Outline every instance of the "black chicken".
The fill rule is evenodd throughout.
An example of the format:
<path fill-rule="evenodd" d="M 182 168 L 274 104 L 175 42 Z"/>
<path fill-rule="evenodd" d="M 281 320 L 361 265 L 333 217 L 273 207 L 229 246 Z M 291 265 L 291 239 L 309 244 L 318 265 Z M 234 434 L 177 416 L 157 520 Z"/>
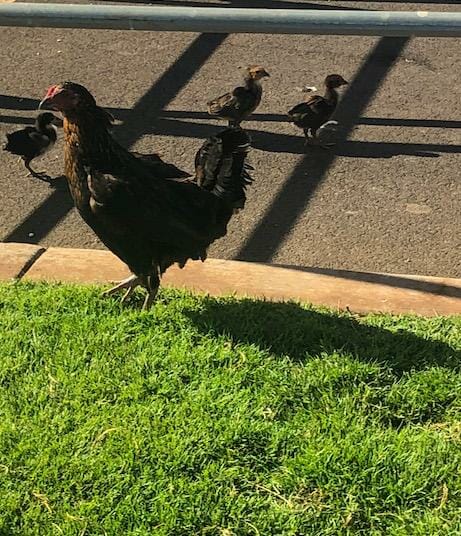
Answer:
<path fill-rule="evenodd" d="M 55 143 L 57 139 L 57 129 L 53 123 L 58 118 L 49 112 L 45 112 L 37 115 L 34 126 L 30 126 L 12 133 L 6 134 L 7 142 L 4 147 L 4 150 L 21 157 L 29 173 L 34 177 L 48 182 L 51 178 L 43 172 L 37 172 L 32 169 L 30 165 L 32 160 L 48 151 Z"/>
<path fill-rule="evenodd" d="M 190 174 L 180 169 L 174 165 L 163 161 L 159 154 L 153 153 L 146 154 L 135 151 L 130 151 L 132 155 L 141 160 L 150 167 L 152 172 L 165 178 L 186 178 L 191 176 Z M 108 129 L 112 130 L 112 126 L 116 119 L 109 112 L 105 111 L 106 116 L 108 123 Z"/>
<path fill-rule="evenodd" d="M 234 213 L 244 208 L 245 200 L 245 195 L 242 196 L 242 186 L 244 190 L 247 184 L 251 184 L 252 179 L 248 171 L 254 169 L 245 161 L 250 145 L 250 139 L 247 133 L 239 127 L 226 129 L 207 139 L 196 153 L 195 160 L 195 182 L 202 188 L 210 192 L 221 192 L 221 196 L 228 199 L 232 202 Z M 234 179 L 240 177 L 239 181 Z"/>
<path fill-rule="evenodd" d="M 163 161 L 159 155 L 155 153 L 147 154 L 143 154 L 135 151 L 131 151 L 131 154 L 137 158 L 143 161 L 144 164 L 151 168 L 152 173 L 153 173 L 164 178 L 186 178 L 191 176 L 191 174 L 187 172 L 182 170 L 174 165 Z"/>
<path fill-rule="evenodd" d="M 336 109 L 338 101 L 338 93 L 335 89 L 348 83 L 342 76 L 335 74 L 331 74 L 326 77 L 324 82 L 326 89 L 324 96 L 316 95 L 309 95 L 304 102 L 297 105 L 288 112 L 289 119 L 298 127 L 303 129 L 306 139 L 306 143 L 316 142 L 318 130 L 328 121 Z"/>
<path fill-rule="evenodd" d="M 242 121 L 252 114 L 261 102 L 262 94 L 262 90 L 261 79 L 271 76 L 263 67 L 258 65 L 250 66 L 246 69 L 247 73 L 244 80 L 244 86 L 237 87 L 231 92 L 225 94 L 207 103 L 208 113 L 219 117 L 228 120 L 230 127 L 235 126 L 239 126 Z"/>
<path fill-rule="evenodd" d="M 95 99 L 83 86 L 70 82 L 50 87 L 40 106 L 60 111 L 64 116 L 65 150 L 65 172 L 76 207 L 84 220 L 110 250 L 129 266 L 133 275 L 105 293 L 110 294 L 121 288 L 128 289 L 123 299 L 128 297 L 136 286 L 143 285 L 148 293 L 142 308 L 149 308 L 156 296 L 161 276 L 169 266 L 177 262 L 182 268 L 189 259 L 206 259 L 208 245 L 225 234 L 234 209 L 242 206 L 245 199 L 245 187 L 250 180 L 244 168 L 244 159 L 249 147 L 249 136 L 242 130 L 231 129 L 206 142 L 198 158 L 200 170 L 199 184 L 166 179 L 160 172 L 154 175 L 151 167 L 118 144 L 108 132 L 110 120 L 105 111 L 97 106 Z"/>

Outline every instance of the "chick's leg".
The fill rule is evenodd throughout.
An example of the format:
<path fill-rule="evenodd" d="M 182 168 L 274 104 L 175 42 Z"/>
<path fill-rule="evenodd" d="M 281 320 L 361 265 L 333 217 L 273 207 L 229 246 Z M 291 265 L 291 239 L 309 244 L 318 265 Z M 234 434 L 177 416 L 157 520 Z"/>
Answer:
<path fill-rule="evenodd" d="M 327 143 L 321 142 L 319 138 L 318 137 L 318 128 L 317 130 L 311 129 L 312 137 L 312 143 L 316 146 L 323 149 L 327 150 L 331 148 L 331 147 L 335 145 L 335 143 Z"/>
<path fill-rule="evenodd" d="M 308 128 L 304 128 L 303 130 L 305 138 L 305 142 L 304 143 L 306 146 L 310 144 L 311 144 L 311 137 L 309 133 L 309 129 Z"/>
<path fill-rule="evenodd" d="M 24 163 L 26 168 L 29 172 L 29 175 L 45 182 L 50 182 L 50 176 L 43 172 L 37 172 L 32 169 L 30 165 L 30 159 L 24 159 Z"/>

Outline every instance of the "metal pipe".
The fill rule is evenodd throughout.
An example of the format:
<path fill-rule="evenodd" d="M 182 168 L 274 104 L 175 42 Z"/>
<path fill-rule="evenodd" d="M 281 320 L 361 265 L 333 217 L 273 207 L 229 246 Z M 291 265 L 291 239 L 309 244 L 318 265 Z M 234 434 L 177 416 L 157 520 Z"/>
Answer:
<path fill-rule="evenodd" d="M 173 31 L 225 33 L 331 34 L 336 35 L 415 36 L 454 37 L 461 37 L 461 12 L 431 12 L 423 11 L 405 12 L 385 11 L 305 10 L 262 9 L 153 6 L 127 6 L 21 3 L 0 3 L 0 26 L 67 28 Z"/>

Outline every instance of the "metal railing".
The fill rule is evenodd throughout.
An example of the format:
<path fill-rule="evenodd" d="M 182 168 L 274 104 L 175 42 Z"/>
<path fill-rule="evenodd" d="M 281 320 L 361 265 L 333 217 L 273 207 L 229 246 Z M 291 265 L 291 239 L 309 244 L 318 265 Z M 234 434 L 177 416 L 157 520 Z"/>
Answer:
<path fill-rule="evenodd" d="M 228 33 L 315 34 L 350 35 L 461 37 L 461 13 L 417 11 L 411 12 L 388 11 L 302 10 L 227 8 L 152 6 L 119 6 L 56 4 L 8 3 L 0 5 L 0 26 L 140 30 Z"/>

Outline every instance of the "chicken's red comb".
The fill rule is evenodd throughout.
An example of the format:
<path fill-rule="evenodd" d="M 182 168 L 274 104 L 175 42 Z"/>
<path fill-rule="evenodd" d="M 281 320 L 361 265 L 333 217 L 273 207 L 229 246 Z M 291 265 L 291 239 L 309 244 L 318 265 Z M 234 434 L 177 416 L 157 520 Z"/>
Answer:
<path fill-rule="evenodd" d="M 59 86 L 57 85 L 54 85 L 50 86 L 46 93 L 45 98 L 46 98 L 50 97 L 54 95 L 56 91 Z"/>

